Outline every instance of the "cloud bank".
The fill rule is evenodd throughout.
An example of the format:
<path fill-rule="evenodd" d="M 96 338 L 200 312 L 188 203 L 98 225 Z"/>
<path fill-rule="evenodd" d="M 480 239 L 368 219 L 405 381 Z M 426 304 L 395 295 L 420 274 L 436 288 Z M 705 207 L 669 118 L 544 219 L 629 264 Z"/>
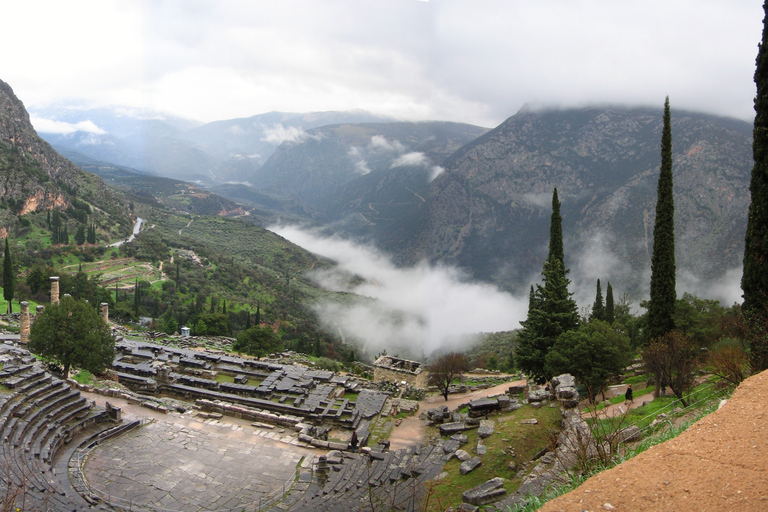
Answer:
<path fill-rule="evenodd" d="M 46 133 L 61 134 L 65 135 L 77 132 L 84 132 L 99 135 L 103 135 L 108 133 L 89 120 L 83 121 L 76 123 L 71 123 L 32 116 L 30 116 L 30 120 L 38 133 Z"/>
<path fill-rule="evenodd" d="M 528 297 L 515 297 L 501 291 L 493 285 L 468 281 L 462 272 L 452 267 L 423 263 L 407 268 L 398 268 L 386 257 L 373 248 L 337 238 L 324 238 L 313 232 L 293 226 L 276 226 L 269 229 L 311 251 L 334 260 L 339 264 L 337 269 L 311 273 L 310 277 L 323 287 L 336 291 L 352 292 L 373 299 L 352 304 L 327 303 L 317 305 L 316 309 L 326 328 L 334 332 L 341 332 L 346 339 L 354 338 L 363 346 L 366 353 L 371 357 L 384 348 L 391 354 L 397 353 L 420 358 L 439 349 L 466 348 L 473 335 L 480 332 L 492 332 L 516 329 L 527 314 Z M 359 275 L 365 279 L 360 283 L 349 284 L 348 274 Z"/>
<path fill-rule="evenodd" d="M 300 142 L 308 138 L 313 137 L 308 134 L 300 127 L 291 127 L 285 128 L 281 123 L 277 123 L 270 128 L 266 127 L 263 128 L 263 136 L 261 140 L 273 143 L 277 146 L 283 142 Z"/>

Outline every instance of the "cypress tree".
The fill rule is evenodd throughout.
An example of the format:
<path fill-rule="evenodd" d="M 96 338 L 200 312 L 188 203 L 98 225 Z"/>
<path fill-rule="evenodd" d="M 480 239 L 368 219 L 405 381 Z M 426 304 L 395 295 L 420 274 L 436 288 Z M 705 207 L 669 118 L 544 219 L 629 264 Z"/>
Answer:
<path fill-rule="evenodd" d="M 12 309 L 12 301 L 14 297 L 15 281 L 15 276 L 13 270 L 12 256 L 10 251 L 8 238 L 6 236 L 5 241 L 5 248 L 3 266 L 3 296 L 7 303 L 7 313 L 11 315 Z"/>
<path fill-rule="evenodd" d="M 651 270 L 650 299 L 647 320 L 646 341 L 663 336 L 674 329 L 674 312 L 676 297 L 676 277 L 674 231 L 674 209 L 672 163 L 672 146 L 669 98 L 665 100 L 661 146 L 661 165 L 657 191 L 656 213 Z"/>
<path fill-rule="evenodd" d="M 602 294 L 601 288 L 601 284 L 599 279 L 597 279 L 596 292 L 596 296 L 595 301 L 592 308 L 592 313 L 589 320 L 605 320 L 605 307 Z"/>
<path fill-rule="evenodd" d="M 766 22 L 768 18 L 768 2 L 763 6 L 765 15 L 762 37 L 756 60 L 756 70 L 754 75 L 757 91 L 754 106 L 756 114 L 753 129 L 753 154 L 754 162 L 750 183 L 751 202 L 749 207 L 743 264 L 743 274 L 741 282 L 744 300 L 743 309 L 749 316 L 758 315 L 764 318 L 768 316 L 768 252 L 768 30 Z"/>
<path fill-rule="evenodd" d="M 614 300 L 612 288 L 609 281 L 606 288 L 605 313 L 605 321 L 610 325 L 614 324 L 615 319 Z"/>
<path fill-rule="evenodd" d="M 254 325 L 255 326 L 259 326 L 261 322 L 260 319 L 260 302 L 257 302 L 257 309 L 255 314 Z"/>
<path fill-rule="evenodd" d="M 567 331 L 577 328 L 579 323 L 578 308 L 568 289 L 570 282 L 566 276 L 569 270 L 565 268 L 562 234 L 562 218 L 560 212 L 560 202 L 555 188 L 553 195 L 550 233 L 549 254 L 542 271 L 544 286 L 538 285 L 529 298 L 529 308 L 527 320 L 521 322 L 523 329 L 517 337 L 517 349 L 515 355 L 519 368 L 540 382 L 551 377 L 547 371 L 545 357 L 559 335 Z"/>

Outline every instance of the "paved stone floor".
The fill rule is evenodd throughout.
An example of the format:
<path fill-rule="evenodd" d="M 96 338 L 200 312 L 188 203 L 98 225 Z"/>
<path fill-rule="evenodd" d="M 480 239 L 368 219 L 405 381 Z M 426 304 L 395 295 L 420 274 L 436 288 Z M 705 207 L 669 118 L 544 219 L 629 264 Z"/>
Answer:
<path fill-rule="evenodd" d="M 174 414 L 145 425 L 113 441 L 109 441 L 95 448 L 87 459 L 85 474 L 90 486 L 116 504 L 147 507 L 153 510 L 193 511 L 236 510 L 257 510 L 262 497 L 281 490 L 286 482 L 290 483 L 301 457 L 305 455 L 305 466 L 317 452 L 279 442 L 288 434 L 273 430 L 260 430 L 246 425 L 220 420 L 204 420 Z"/>

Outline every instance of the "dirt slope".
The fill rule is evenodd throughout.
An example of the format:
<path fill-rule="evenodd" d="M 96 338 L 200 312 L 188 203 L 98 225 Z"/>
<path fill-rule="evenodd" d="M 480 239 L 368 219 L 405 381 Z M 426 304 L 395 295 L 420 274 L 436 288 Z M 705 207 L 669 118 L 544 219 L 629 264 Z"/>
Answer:
<path fill-rule="evenodd" d="M 763 512 L 768 510 L 768 370 L 743 382 L 725 406 L 699 421 L 678 437 L 659 445 L 616 467 L 592 477 L 575 490 L 548 503 L 539 510 L 545 512 L 597 511 L 609 510 L 633 512 L 638 511 L 747 511 Z"/>

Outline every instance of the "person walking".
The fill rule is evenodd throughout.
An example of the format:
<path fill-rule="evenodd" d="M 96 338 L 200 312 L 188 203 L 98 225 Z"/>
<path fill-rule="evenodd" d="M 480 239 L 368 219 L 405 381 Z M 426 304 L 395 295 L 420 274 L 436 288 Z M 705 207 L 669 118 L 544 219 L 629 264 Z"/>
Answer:
<path fill-rule="evenodd" d="M 353 431 L 350 441 L 351 452 L 355 454 L 358 444 L 358 437 L 356 431 Z"/>
<path fill-rule="evenodd" d="M 626 391 L 625 396 L 625 400 L 630 406 L 633 402 L 633 393 L 632 386 L 633 385 L 629 384 Z"/>

